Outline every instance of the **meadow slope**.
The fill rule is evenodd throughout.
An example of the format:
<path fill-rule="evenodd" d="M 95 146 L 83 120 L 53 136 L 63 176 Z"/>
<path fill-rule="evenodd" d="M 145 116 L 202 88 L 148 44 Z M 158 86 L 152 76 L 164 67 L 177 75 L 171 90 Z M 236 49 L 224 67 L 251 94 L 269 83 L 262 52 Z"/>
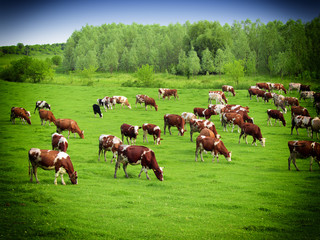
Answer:
<path fill-rule="evenodd" d="M 246 90 L 237 91 L 237 95 L 228 97 L 230 104 L 239 104 L 250 107 L 250 115 L 260 127 L 263 135 L 266 139 L 266 147 L 251 145 L 252 137 L 248 137 L 248 145 L 242 140 L 238 144 L 239 132 L 223 132 L 218 116 L 213 116 L 212 119 L 225 145 L 232 154 L 232 162 L 228 162 L 220 155 L 220 162 L 213 162 L 210 154 L 204 154 L 204 162 L 194 162 L 195 142 L 190 142 L 189 125 L 184 136 L 177 136 L 177 129 L 172 128 L 172 135 L 163 135 L 163 115 L 168 113 L 179 114 L 185 111 L 192 112 L 194 107 L 207 107 L 208 89 L 178 89 L 179 100 L 158 100 L 156 88 L 138 88 L 46 85 L 25 83 L 13 83 L 0 81 L 0 151 L 0 192 L 1 200 L 0 239 L 57 239 L 111 239 L 318 239 L 319 235 L 320 208 L 319 204 L 320 180 L 320 171 L 317 163 L 313 165 L 314 172 L 309 172 L 309 160 L 298 160 L 297 164 L 301 171 L 297 172 L 294 167 L 288 172 L 288 140 L 296 140 L 309 139 L 305 129 L 300 130 L 300 135 L 290 135 L 290 112 L 285 115 L 287 126 L 267 126 L 267 108 L 276 109 L 272 103 L 267 104 L 248 99 Z M 45 100 L 52 105 L 52 111 L 57 118 L 71 118 L 77 121 L 80 128 L 84 131 L 85 139 L 70 137 L 68 153 L 78 174 L 78 185 L 73 185 L 65 174 L 66 186 L 62 186 L 59 178 L 57 187 L 53 184 L 54 172 L 38 169 L 39 184 L 29 182 L 27 153 L 30 148 L 35 147 L 45 149 L 51 149 L 51 136 L 56 130 L 55 126 L 41 126 L 38 113 L 33 114 L 36 100 Z M 138 178 L 140 166 L 128 166 L 129 179 L 125 178 L 122 168 L 118 172 L 118 179 L 113 178 L 115 164 L 110 164 L 111 152 L 107 153 L 107 162 L 102 161 L 98 162 L 98 139 L 101 134 L 111 134 L 120 137 L 120 124 L 125 123 L 142 126 L 146 122 L 159 125 L 162 130 L 162 141 L 160 146 L 153 145 L 152 137 L 148 135 L 149 143 L 143 143 L 141 129 L 137 141 L 137 145 L 144 145 L 154 150 L 159 165 L 164 167 L 164 182 L 159 182 L 151 170 L 149 174 L 151 181 L 147 180 L 144 173 Z M 108 110 L 102 119 L 94 117 L 92 107 L 96 99 L 106 96 L 123 95 L 127 97 L 132 106 L 131 110 L 127 108 L 121 109 L 119 105 L 113 110 Z M 12 106 L 23 107 L 32 112 L 31 120 L 33 125 L 23 125 L 17 118 L 15 126 L 9 121 L 10 110 Z M 159 107 L 158 112 L 134 104 L 136 94 L 145 94 L 154 97 Z M 311 103 L 302 101 L 302 105 L 308 107 L 312 116 L 316 116 Z M 289 95 L 296 96 L 296 92 Z"/>

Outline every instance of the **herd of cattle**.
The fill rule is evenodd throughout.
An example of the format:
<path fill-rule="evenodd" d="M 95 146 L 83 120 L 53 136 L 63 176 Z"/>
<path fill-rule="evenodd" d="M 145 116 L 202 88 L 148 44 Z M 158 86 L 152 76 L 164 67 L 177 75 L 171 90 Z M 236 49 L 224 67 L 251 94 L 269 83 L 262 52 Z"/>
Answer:
<path fill-rule="evenodd" d="M 231 153 L 226 148 L 211 119 L 211 115 L 219 115 L 223 130 L 227 132 L 227 126 L 231 126 L 233 131 L 235 126 L 238 126 L 239 144 L 242 136 L 247 144 L 247 135 L 253 136 L 252 146 L 258 140 L 264 148 L 266 139 L 262 137 L 260 128 L 254 123 L 254 119 L 248 116 L 249 106 L 229 105 L 224 92 L 228 92 L 235 96 L 236 94 L 233 87 L 224 85 L 221 91 L 209 91 L 208 108 L 194 108 L 192 113 L 184 111 L 181 115 L 169 114 L 164 114 L 164 135 L 167 128 L 171 136 L 171 127 L 176 127 L 182 137 L 186 131 L 185 126 L 188 122 L 190 126 L 190 141 L 193 141 L 192 137 L 194 132 L 200 133 L 196 140 L 195 162 L 199 154 L 203 162 L 202 151 L 210 151 L 214 157 L 212 161 L 220 155 L 224 155 L 227 161 L 231 161 Z M 143 142 L 148 142 L 147 135 L 152 135 L 156 145 L 160 144 L 161 138 L 161 130 L 159 126 L 152 124 L 146 123 L 141 126 L 135 126 L 123 123 L 120 128 L 122 139 L 112 135 L 100 135 L 99 140 L 99 162 L 102 151 L 106 162 L 106 152 L 110 150 L 113 154 L 111 161 L 116 160 L 114 178 L 116 178 L 117 170 L 122 162 L 126 177 L 128 177 L 126 170 L 128 164 L 134 165 L 138 164 L 142 166 L 139 176 L 140 177 L 143 170 L 149 180 L 148 169 L 152 169 L 159 180 L 163 182 L 163 171 L 157 162 L 153 150 L 144 146 L 134 146 L 139 130 L 143 128 Z M 38 166 L 46 170 L 55 170 L 55 179 L 53 183 L 57 184 L 57 176 L 61 176 L 62 184 L 65 184 L 62 174 L 67 173 L 72 183 L 77 185 L 77 173 L 74 169 L 70 157 L 66 152 L 68 147 L 68 141 L 60 132 L 67 130 L 69 140 L 70 132 L 79 134 L 80 138 L 84 138 L 84 131 L 81 131 L 76 121 L 69 119 L 56 119 L 51 111 L 51 106 L 45 101 L 37 101 L 34 113 L 38 110 L 42 125 L 53 122 L 57 128 L 57 133 L 52 134 L 52 150 L 43 150 L 32 147 L 29 151 L 29 167 L 30 181 L 33 182 L 33 174 L 38 184 L 37 171 Z M 290 83 L 289 91 L 296 89 L 300 94 L 300 98 L 288 97 L 271 92 L 275 89 L 286 94 L 287 91 L 282 84 L 270 83 L 257 83 L 256 86 L 252 86 L 247 90 L 250 98 L 255 95 L 257 99 L 261 98 L 266 102 L 272 99 L 277 110 L 267 109 L 268 124 L 272 125 L 271 118 L 286 126 L 283 114 L 287 112 L 286 106 L 291 106 L 291 136 L 295 127 L 298 135 L 298 128 L 306 128 L 309 136 L 309 129 L 313 138 L 314 131 L 318 135 L 320 128 L 320 121 L 319 117 L 311 118 L 307 109 L 299 105 L 299 100 L 311 98 L 314 100 L 313 104 L 318 116 L 320 111 L 320 93 L 310 91 L 310 87 L 299 83 Z M 296 166 L 296 158 L 304 158 L 311 157 L 310 166 L 311 172 L 313 157 L 320 164 L 320 144 L 313 141 L 288 141 L 289 152 L 288 165 L 289 171 L 291 162 Z M 131 108 L 127 98 L 123 96 L 106 97 L 97 100 L 97 104 L 93 104 L 93 112 L 103 118 L 100 107 L 104 107 L 105 111 L 112 109 L 118 104 Z M 22 122 L 31 124 L 30 113 L 23 108 L 12 106 L 10 118 L 13 124 L 16 118 L 20 118 Z M 155 100 L 147 95 L 136 95 L 136 104 L 144 104 L 146 111 L 148 105 L 158 110 Z M 173 97 L 178 98 L 177 90 L 160 88 L 158 92 L 158 97 L 163 99 Z M 128 145 L 122 144 L 126 136 Z M 216 100 L 216 104 L 212 104 L 212 100 Z"/>

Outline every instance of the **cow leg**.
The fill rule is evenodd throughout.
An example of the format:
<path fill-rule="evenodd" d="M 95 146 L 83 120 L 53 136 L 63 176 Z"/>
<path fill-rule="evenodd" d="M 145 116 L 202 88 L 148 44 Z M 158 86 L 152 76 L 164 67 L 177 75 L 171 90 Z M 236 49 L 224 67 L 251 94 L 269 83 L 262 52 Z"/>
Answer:
<path fill-rule="evenodd" d="M 111 163 L 113 163 L 113 158 L 116 162 L 116 156 L 117 152 L 115 150 L 113 153 L 113 156 L 111 160 Z"/>
<path fill-rule="evenodd" d="M 166 121 L 164 121 L 164 136 L 166 133 Z"/>
<path fill-rule="evenodd" d="M 117 171 L 120 166 L 120 161 L 118 161 L 119 159 L 119 155 L 115 165 L 115 169 L 114 178 L 117 178 L 116 173 L 117 175 Z"/>
<path fill-rule="evenodd" d="M 239 138 L 239 142 L 238 142 L 240 145 L 240 140 L 242 136 L 244 133 L 241 129 L 241 132 Z"/>
<path fill-rule="evenodd" d="M 201 161 L 204 162 L 203 155 L 203 150 L 204 149 L 200 148 L 200 153 Z"/>
<path fill-rule="evenodd" d="M 106 158 L 106 154 L 107 150 L 105 150 L 103 151 L 104 155 L 104 159 L 106 163 L 107 162 Z"/>
<path fill-rule="evenodd" d="M 233 123 L 231 132 L 233 133 L 235 125 Z"/>
<path fill-rule="evenodd" d="M 294 165 L 297 171 L 300 171 L 297 166 L 296 163 L 296 154 L 295 153 L 291 153 L 289 159 L 293 161 L 292 162 Z M 289 168 L 290 171 L 290 166 Z M 290 165 L 290 161 L 289 164 Z"/>
<path fill-rule="evenodd" d="M 127 135 L 126 138 L 128 145 L 130 145 Z"/>
<path fill-rule="evenodd" d="M 247 134 L 245 134 L 244 137 L 246 144 L 248 144 L 247 139 Z"/>
<path fill-rule="evenodd" d="M 257 138 L 253 138 L 252 146 L 254 143 L 255 145 L 256 146 L 257 146 L 256 139 Z"/>
<path fill-rule="evenodd" d="M 168 128 L 169 134 L 172 135 L 171 130 L 171 126 L 169 124 Z"/>
<path fill-rule="evenodd" d="M 123 165 L 123 169 L 125 173 L 126 178 L 130 178 L 129 177 L 126 170 L 127 168 L 128 163 L 124 163 Z"/>
<path fill-rule="evenodd" d="M 148 142 L 147 137 L 147 131 L 144 131 L 143 137 L 143 141 L 144 143 L 146 139 L 146 142 Z"/>

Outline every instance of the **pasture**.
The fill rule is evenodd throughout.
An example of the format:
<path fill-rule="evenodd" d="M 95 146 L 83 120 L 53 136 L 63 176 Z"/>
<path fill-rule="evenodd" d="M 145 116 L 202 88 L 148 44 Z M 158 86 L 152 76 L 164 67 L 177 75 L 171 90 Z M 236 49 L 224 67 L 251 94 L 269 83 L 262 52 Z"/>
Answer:
<path fill-rule="evenodd" d="M 274 105 L 250 100 L 246 90 L 236 90 L 237 95 L 228 97 L 230 104 L 239 104 L 250 107 L 249 116 L 253 117 L 256 124 L 260 126 L 262 134 L 266 139 L 266 147 L 259 146 L 251 146 L 252 137 L 248 136 L 248 146 L 243 140 L 238 144 L 239 132 L 224 132 L 217 116 L 211 117 L 227 149 L 232 152 L 232 162 L 227 162 L 223 156 L 219 157 L 220 162 L 213 162 L 210 154 L 204 154 L 204 162 L 195 162 L 195 142 L 190 142 L 189 125 L 184 136 L 178 136 L 177 128 L 172 128 L 172 135 L 163 135 L 163 116 L 168 113 L 175 114 L 192 111 L 194 107 L 207 107 L 208 91 L 218 89 L 178 89 L 179 100 L 159 100 L 157 88 L 138 88 L 79 86 L 66 86 L 46 84 L 14 83 L 0 81 L 1 104 L 0 127 L 0 145 L 1 153 L 0 168 L 1 196 L 0 239 L 121 239 L 319 239 L 320 207 L 319 203 L 320 181 L 320 170 L 316 163 L 313 164 L 313 172 L 309 172 L 309 159 L 298 159 L 297 164 L 301 171 L 297 172 L 292 164 L 288 172 L 288 141 L 308 139 L 306 129 L 301 129 L 298 137 L 295 130 L 290 136 L 291 120 L 289 111 L 285 116 L 287 126 L 267 126 L 267 109 L 275 109 Z M 38 113 L 33 114 L 36 100 L 45 100 L 49 103 L 56 118 L 70 118 L 76 120 L 86 138 L 70 135 L 68 153 L 78 174 L 78 185 L 72 185 L 67 175 L 63 175 L 67 185 L 63 186 L 59 177 L 58 186 L 54 185 L 54 171 L 37 170 L 40 184 L 30 183 L 28 173 L 28 150 L 33 147 L 44 149 L 51 149 L 51 136 L 56 130 L 54 124 L 41 126 Z M 113 176 L 115 163 L 110 163 L 112 153 L 107 151 L 107 162 L 98 161 L 98 139 L 101 134 L 110 134 L 120 137 L 120 126 L 123 123 L 142 126 L 143 123 L 151 123 L 159 125 L 162 131 L 161 145 L 153 145 L 152 136 L 148 135 L 149 143 L 143 143 L 143 131 L 138 132 L 137 145 L 145 145 L 154 151 L 159 165 L 164 168 L 164 182 L 158 181 L 153 172 L 149 170 L 150 182 L 144 173 L 138 178 L 141 166 L 128 166 L 127 171 L 130 177 L 126 179 L 122 167 L 118 171 L 116 180 Z M 103 111 L 104 118 L 94 117 L 92 106 L 99 97 L 121 95 L 126 96 L 133 109 L 121 108 L 118 104 L 114 110 Z M 32 114 L 31 119 L 32 125 L 23 125 L 17 118 L 15 126 L 9 121 L 10 110 L 13 106 L 26 108 Z M 135 94 L 146 94 L 155 99 L 159 109 L 156 113 L 154 109 L 145 111 L 144 106 L 135 106 Z M 315 112 L 310 101 L 300 103 L 309 109 L 311 115 L 315 117 Z M 298 96 L 294 92 L 287 95 Z M 198 134 L 194 133 L 194 141 Z"/>

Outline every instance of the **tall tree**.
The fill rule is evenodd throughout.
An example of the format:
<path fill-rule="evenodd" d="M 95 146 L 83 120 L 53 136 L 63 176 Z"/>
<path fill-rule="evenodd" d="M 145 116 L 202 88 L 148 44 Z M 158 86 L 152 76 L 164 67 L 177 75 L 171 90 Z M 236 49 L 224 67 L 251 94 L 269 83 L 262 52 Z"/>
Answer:
<path fill-rule="evenodd" d="M 214 71 L 214 67 L 213 58 L 211 53 L 207 47 L 202 53 L 202 58 L 201 65 L 202 71 L 206 72 L 206 74 L 212 73 Z"/>
<path fill-rule="evenodd" d="M 188 70 L 188 78 L 190 73 L 193 76 L 197 74 L 198 74 L 201 68 L 200 64 L 200 60 L 198 56 L 197 55 L 196 51 L 193 48 L 189 51 L 187 60 Z"/>

